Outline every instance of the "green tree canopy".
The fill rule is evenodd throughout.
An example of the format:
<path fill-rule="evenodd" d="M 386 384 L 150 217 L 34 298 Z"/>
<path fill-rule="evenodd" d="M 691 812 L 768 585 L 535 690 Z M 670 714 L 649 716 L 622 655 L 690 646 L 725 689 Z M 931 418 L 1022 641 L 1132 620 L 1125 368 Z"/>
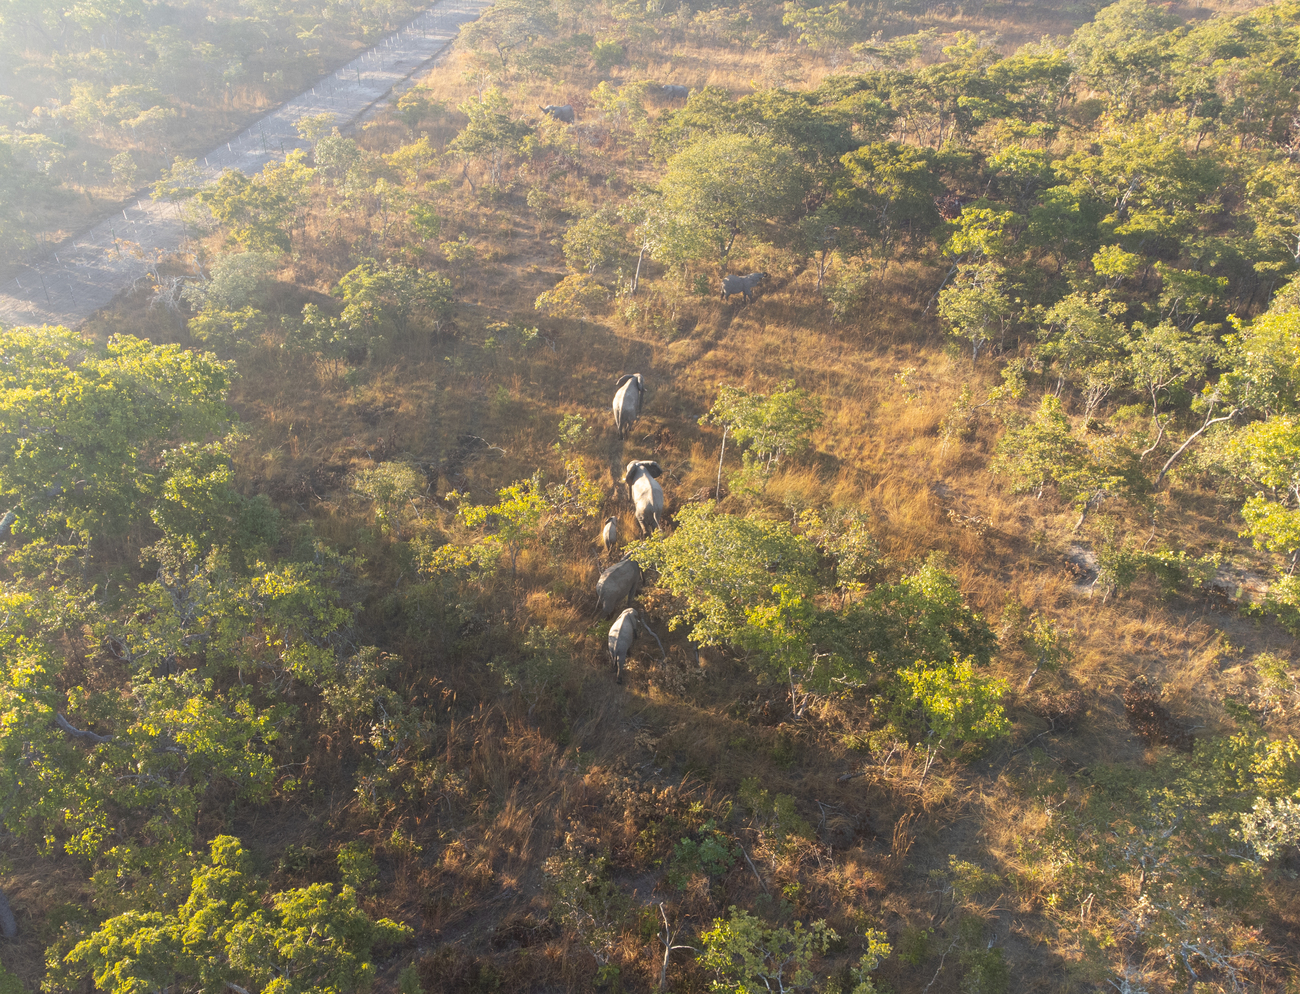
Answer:
<path fill-rule="evenodd" d="M 664 208 L 684 227 L 694 230 L 714 248 L 723 266 L 738 235 L 757 236 L 770 220 L 785 216 L 799 204 L 807 188 L 807 176 L 792 149 L 765 136 L 752 137 L 744 134 L 722 134 L 698 139 L 668 160 L 662 182 Z"/>
<path fill-rule="evenodd" d="M 73 531 L 85 537 L 118 533 L 138 517 L 142 503 L 156 496 L 162 475 L 155 460 L 167 448 L 224 434 L 231 415 L 225 403 L 232 368 L 209 354 L 156 345 L 130 336 L 116 336 L 101 350 L 63 328 L 18 328 L 0 331 L 0 496 L 15 512 L 14 533 L 34 536 Z"/>
<path fill-rule="evenodd" d="M 339 994 L 368 991 L 376 974 L 371 952 L 376 944 L 398 942 L 411 934 L 410 928 L 387 919 L 374 922 L 359 908 L 355 889 L 344 885 L 336 895 L 332 884 L 320 884 L 267 895 L 247 853 L 236 838 L 221 835 L 212 842 L 208 859 L 194 871 L 189 896 L 175 912 L 130 912 L 110 918 L 73 948 L 54 972 L 68 982 L 90 973 L 98 989 L 114 994 L 146 994 L 180 983 L 209 994 L 220 994 L 231 989 L 260 991 L 266 994 Z"/>
<path fill-rule="evenodd" d="M 659 582 L 677 598 L 680 606 L 669 627 L 691 624 L 690 638 L 702 645 L 734 644 L 747 623 L 746 611 L 772 601 L 774 585 L 784 585 L 790 595 L 810 596 L 815 588 L 814 578 L 821 554 L 810 540 L 794 534 L 787 523 L 762 521 L 718 512 L 709 504 L 684 508 L 678 515 L 674 531 L 666 538 L 660 534 L 630 546 L 629 553 L 643 568 L 659 570 Z"/>

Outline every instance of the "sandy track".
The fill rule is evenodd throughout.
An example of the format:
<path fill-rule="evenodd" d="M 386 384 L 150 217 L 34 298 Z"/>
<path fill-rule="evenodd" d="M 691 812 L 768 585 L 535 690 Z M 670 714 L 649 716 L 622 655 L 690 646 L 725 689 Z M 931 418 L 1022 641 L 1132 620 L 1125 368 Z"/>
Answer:
<path fill-rule="evenodd" d="M 155 261 L 180 247 L 187 234 L 177 205 L 140 198 L 135 205 L 75 236 L 43 261 L 27 268 L 0 288 L 0 325 L 51 324 L 77 325 L 149 273 Z M 491 0 L 442 0 L 417 18 L 313 87 L 259 120 L 237 136 L 198 159 L 205 183 L 215 181 L 225 168 L 237 168 L 252 176 L 268 162 L 307 144 L 299 138 L 293 124 L 303 117 L 332 111 L 341 126 L 359 119 L 397 86 L 444 51 L 456 37 L 461 24 L 475 19 Z"/>

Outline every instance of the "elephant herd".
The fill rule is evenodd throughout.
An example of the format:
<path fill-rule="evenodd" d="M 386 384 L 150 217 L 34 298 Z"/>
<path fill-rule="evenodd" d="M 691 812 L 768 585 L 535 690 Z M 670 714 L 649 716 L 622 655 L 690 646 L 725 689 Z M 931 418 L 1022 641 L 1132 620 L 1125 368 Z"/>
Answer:
<path fill-rule="evenodd" d="M 608 649 L 619 683 L 628 652 L 636 635 L 638 624 L 644 624 L 630 604 L 643 585 L 643 572 L 636 562 L 626 557 L 602 572 L 597 583 L 597 611 L 601 617 L 609 617 L 622 601 L 628 606 L 617 616 L 609 632 Z M 622 481 L 627 485 L 633 506 L 635 520 L 641 537 L 647 537 L 663 525 L 664 491 L 658 480 L 663 471 L 658 462 L 651 460 L 633 460 L 626 464 Z M 642 412 L 645 395 L 645 384 L 643 374 L 631 373 L 617 379 L 612 407 L 614 420 L 620 440 L 627 438 Z M 612 515 L 602 522 L 601 543 L 606 551 L 612 551 L 618 545 L 618 518 Z"/>

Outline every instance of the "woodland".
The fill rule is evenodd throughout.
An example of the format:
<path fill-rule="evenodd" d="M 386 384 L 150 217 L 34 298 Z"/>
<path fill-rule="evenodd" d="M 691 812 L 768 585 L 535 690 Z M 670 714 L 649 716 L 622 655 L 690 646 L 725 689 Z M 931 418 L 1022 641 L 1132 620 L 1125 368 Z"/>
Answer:
<path fill-rule="evenodd" d="M 0 239 L 17 254 L 95 201 L 120 155 L 189 221 L 186 247 L 80 328 L 0 328 L 0 992 L 304 994 L 572 991 L 881 994 L 1294 992 L 1300 979 L 1300 174 L 1300 2 L 1248 6 L 940 4 L 919 0 L 666 7 L 660 0 L 500 0 L 464 29 L 450 55 L 360 127 L 322 115 L 297 124 L 309 150 L 200 188 L 186 149 L 401 20 L 397 6 L 120 3 L 4 5 Z M 617 679 L 596 580 L 626 555 L 642 569 L 633 646 Z M 639 535 L 624 467 L 654 460 L 666 500 L 658 530 Z M 625 373 L 646 385 L 639 419 L 620 433 L 609 405 Z M 166 77 L 173 42 L 213 70 Z M 754 296 L 721 299 L 722 276 L 753 273 Z M 121 117 L 120 88 L 155 131 Z M 572 105 L 572 126 L 539 108 Z"/>

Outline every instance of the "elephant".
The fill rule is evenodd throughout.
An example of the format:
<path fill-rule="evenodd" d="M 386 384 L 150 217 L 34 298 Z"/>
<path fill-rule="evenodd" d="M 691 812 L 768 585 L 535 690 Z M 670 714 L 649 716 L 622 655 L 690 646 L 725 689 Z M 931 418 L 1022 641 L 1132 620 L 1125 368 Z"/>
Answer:
<path fill-rule="evenodd" d="M 732 294 L 741 294 L 747 302 L 752 302 L 754 298 L 754 289 L 768 278 L 768 274 L 763 272 L 756 272 L 744 276 L 734 275 L 723 276 L 721 299 L 726 302 Z"/>
<path fill-rule="evenodd" d="M 539 107 L 542 112 L 560 121 L 571 125 L 575 123 L 576 119 L 574 108 L 570 105 L 548 105 Z"/>
<path fill-rule="evenodd" d="M 644 394 L 644 381 L 641 373 L 623 375 L 616 383 L 616 391 L 613 401 L 613 412 L 620 439 L 624 439 L 641 413 Z"/>
<path fill-rule="evenodd" d="M 663 473 L 657 461 L 639 460 L 630 462 L 626 466 L 625 481 L 630 488 L 631 496 L 635 509 L 635 516 L 642 536 L 647 537 L 660 526 L 664 503 L 663 489 L 656 479 Z"/>
<path fill-rule="evenodd" d="M 605 551 L 609 552 L 617 545 L 618 539 L 618 524 L 616 516 L 610 516 L 604 521 L 601 534 L 602 543 Z"/>
<path fill-rule="evenodd" d="M 608 617 L 615 609 L 618 603 L 626 598 L 626 603 L 630 605 L 633 597 L 641 590 L 643 583 L 643 575 L 639 566 L 635 561 L 625 558 L 602 572 L 597 583 L 597 610 L 601 617 Z"/>
<path fill-rule="evenodd" d="M 689 88 L 683 85 L 667 84 L 661 85 L 661 93 L 665 100 L 686 100 L 689 95 Z"/>
<path fill-rule="evenodd" d="M 611 659 L 616 669 L 616 682 L 622 684 L 622 670 L 628 654 L 637 633 L 637 614 L 635 609 L 629 607 L 622 611 L 611 627 L 608 636 L 608 649 Z"/>

